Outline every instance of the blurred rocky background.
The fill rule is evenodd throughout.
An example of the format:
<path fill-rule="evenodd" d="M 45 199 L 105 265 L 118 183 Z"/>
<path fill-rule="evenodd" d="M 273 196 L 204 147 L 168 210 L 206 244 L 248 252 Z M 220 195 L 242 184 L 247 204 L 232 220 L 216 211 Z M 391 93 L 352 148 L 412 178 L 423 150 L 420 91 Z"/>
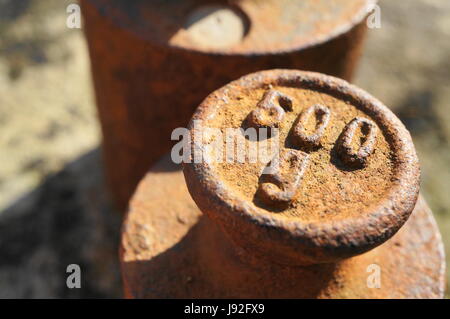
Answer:
<path fill-rule="evenodd" d="M 0 298 L 86 298 L 121 297 L 120 276 L 117 257 L 120 223 L 119 214 L 114 212 L 104 185 L 100 155 L 100 135 L 96 116 L 86 43 L 81 30 L 66 28 L 67 6 L 76 0 L 0 0 Z M 381 29 L 370 29 L 366 47 L 355 82 L 389 106 L 403 121 L 412 133 L 422 163 L 422 190 L 434 212 L 446 245 L 447 257 L 450 254 L 450 0 L 411 0 L 397 1 L 381 0 Z M 80 264 L 82 271 L 82 289 L 68 289 L 66 285 L 66 266 L 73 263 Z"/>

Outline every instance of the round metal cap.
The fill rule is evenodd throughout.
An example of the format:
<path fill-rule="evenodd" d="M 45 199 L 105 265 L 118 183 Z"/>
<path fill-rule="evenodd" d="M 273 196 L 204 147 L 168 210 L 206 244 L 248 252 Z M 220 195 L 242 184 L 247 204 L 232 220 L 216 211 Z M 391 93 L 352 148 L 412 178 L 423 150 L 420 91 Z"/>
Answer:
<path fill-rule="evenodd" d="M 96 6 L 102 14 L 109 17 L 111 21 L 139 37 L 162 45 L 201 52 L 240 55 L 277 53 L 298 50 L 320 44 L 347 32 L 364 20 L 377 0 L 237 0 L 233 1 L 223 0 L 154 0 L 150 1 L 144 0 L 86 0 Z"/>
<path fill-rule="evenodd" d="M 231 83 L 209 95 L 198 108 L 190 124 L 191 152 L 189 160 L 183 167 L 189 191 L 199 208 L 222 227 L 235 243 L 248 250 L 283 264 L 303 265 L 330 262 L 360 254 L 380 245 L 396 233 L 408 218 L 417 200 L 420 175 L 418 161 L 410 135 L 397 117 L 385 106 L 367 93 L 342 80 L 322 74 L 289 70 L 272 70 L 251 74 Z"/>

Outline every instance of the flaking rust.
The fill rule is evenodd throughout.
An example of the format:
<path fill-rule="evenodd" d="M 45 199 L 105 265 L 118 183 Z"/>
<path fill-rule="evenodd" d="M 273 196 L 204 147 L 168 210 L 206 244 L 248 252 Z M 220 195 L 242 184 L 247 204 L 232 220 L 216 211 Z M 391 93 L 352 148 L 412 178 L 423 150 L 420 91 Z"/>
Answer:
<path fill-rule="evenodd" d="M 289 70 L 270 70 L 245 76 L 212 93 L 203 101 L 194 114 L 190 126 L 193 149 L 205 150 L 212 139 L 194 139 L 209 128 L 219 129 L 247 127 L 249 115 L 271 94 L 290 101 L 281 119 L 269 122 L 279 130 L 267 140 L 280 139 L 279 148 L 271 161 L 244 162 L 214 161 L 184 164 L 185 186 L 182 172 L 173 165 L 169 156 L 162 158 L 141 182 L 131 202 L 122 233 L 121 260 L 126 296 L 132 298 L 428 298 L 442 298 L 444 293 L 444 257 L 442 241 L 431 212 L 419 192 L 419 169 L 417 156 L 409 134 L 398 118 L 383 104 L 368 94 L 342 80 L 322 74 Z M 265 147 L 262 139 L 247 139 L 246 143 Z M 269 172 L 265 168 L 273 161 L 279 162 Z M 194 125 L 195 121 L 203 121 L 201 126 Z"/>
<path fill-rule="evenodd" d="M 276 68 L 291 68 L 317 71 L 347 79 L 351 79 L 361 48 L 366 28 L 365 19 L 374 0 L 243 0 L 227 1 L 195 0 L 134 0 L 81 0 L 90 55 L 98 109 L 103 135 L 103 150 L 106 166 L 106 175 L 115 199 L 123 210 L 138 181 L 142 178 L 150 165 L 169 150 L 172 144 L 171 135 L 173 129 L 186 126 L 195 108 L 210 92 L 243 75 L 260 70 Z"/>

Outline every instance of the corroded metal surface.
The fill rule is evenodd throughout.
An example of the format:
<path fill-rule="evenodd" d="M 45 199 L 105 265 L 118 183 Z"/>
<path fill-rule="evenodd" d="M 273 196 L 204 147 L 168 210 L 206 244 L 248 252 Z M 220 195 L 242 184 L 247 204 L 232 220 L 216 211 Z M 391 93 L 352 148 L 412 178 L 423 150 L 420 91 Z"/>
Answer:
<path fill-rule="evenodd" d="M 196 158 L 195 150 L 201 150 L 202 161 L 184 163 L 185 185 L 181 172 L 167 156 L 154 166 L 140 184 L 132 200 L 123 226 L 120 256 L 126 297 L 135 298 L 443 298 L 445 282 L 445 260 L 442 241 L 431 212 L 419 193 L 419 173 L 418 162 L 409 133 L 389 109 L 370 95 L 340 79 L 315 73 L 290 70 L 270 70 L 247 75 L 210 94 L 197 109 L 190 124 L 192 160 Z M 247 144 L 264 145 L 263 141 L 281 139 L 281 150 L 275 170 L 263 175 L 267 162 L 235 162 L 215 157 L 217 150 L 226 149 L 227 138 L 221 139 L 221 134 L 230 128 L 254 127 L 259 125 L 273 129 L 271 137 L 242 140 Z M 379 282 L 375 287 L 369 283 L 372 269 L 379 269 Z"/>
<path fill-rule="evenodd" d="M 185 127 L 195 108 L 207 94 L 221 86 L 245 74 L 264 69 L 281 68 L 291 68 L 317 71 L 347 79 L 351 78 L 359 55 L 366 28 L 364 18 L 371 0 L 276 1 L 272 0 L 211 1 L 177 0 L 167 1 L 81 0 L 90 52 L 98 108 L 104 139 L 103 148 L 108 179 L 119 206 L 124 207 L 136 184 L 148 169 L 149 165 L 171 148 L 170 134 L 175 127 Z"/>
<path fill-rule="evenodd" d="M 380 246 L 364 254 L 340 262 L 304 267 L 286 266 L 254 260 L 248 260 L 249 256 L 229 241 L 218 227 L 199 211 L 189 194 L 185 184 L 182 171 L 173 164 L 168 155 L 154 166 L 141 182 L 131 202 L 129 211 L 123 224 L 121 247 L 121 267 L 126 296 L 130 298 L 443 298 L 445 263 L 442 241 L 431 212 L 421 196 L 410 218 L 397 234 Z M 375 264 L 381 267 L 381 288 L 367 288 L 367 279 L 370 274 L 368 267 Z"/>
<path fill-rule="evenodd" d="M 220 225 L 236 244 L 247 250 L 269 258 L 275 263 L 302 265 L 331 262 L 361 254 L 383 243 L 396 233 L 406 221 L 414 207 L 418 195 L 420 174 L 417 156 L 409 134 L 398 118 L 383 104 L 368 94 L 342 80 L 321 74 L 291 70 L 271 70 L 251 74 L 229 84 L 209 95 L 197 109 L 189 126 L 194 150 L 202 150 L 203 160 L 194 164 L 195 153 L 190 154 L 192 159 L 185 167 L 184 172 L 190 193 L 202 212 Z M 278 129 L 278 133 L 267 140 L 243 140 L 246 150 L 255 149 L 269 154 L 268 159 L 260 158 L 252 163 L 247 156 L 243 162 L 214 157 L 216 150 L 226 150 L 231 140 L 207 133 L 213 127 L 221 132 L 244 127 L 249 115 L 263 106 L 258 102 L 267 100 L 267 92 L 275 92 L 290 101 L 289 108 L 279 113 L 269 111 L 266 115 L 278 114 L 270 124 Z M 275 160 L 279 162 L 275 171 L 269 174 L 263 173 L 269 163 Z M 284 103 L 278 98 L 271 106 Z M 244 135 L 241 131 L 236 134 L 236 140 Z M 196 137 L 209 135 L 202 140 Z"/>
<path fill-rule="evenodd" d="M 165 46 L 170 46 L 190 50 L 208 52 L 215 52 L 219 54 L 263 54 L 294 51 L 320 44 L 345 33 L 363 20 L 376 2 L 375 0 L 304 0 L 300 1 L 284 0 L 177 0 L 173 1 L 161 0 L 154 0 L 150 2 L 145 0 L 136 0 L 131 2 L 127 0 L 88 0 L 92 5 L 99 9 L 99 13 L 113 24 L 131 33 L 135 36 Z M 220 10 L 227 11 L 241 21 L 245 32 L 237 32 L 243 36 L 240 40 L 219 48 L 215 48 L 215 42 L 221 39 L 203 39 L 201 44 L 195 41 L 196 29 L 192 30 L 195 23 L 200 23 L 201 28 L 202 19 L 216 12 L 218 19 L 223 19 L 217 24 L 210 24 L 204 27 L 214 27 L 225 35 L 229 32 L 236 32 L 238 27 L 235 22 L 223 14 L 219 14 Z M 206 40 L 212 41 L 207 44 Z"/>

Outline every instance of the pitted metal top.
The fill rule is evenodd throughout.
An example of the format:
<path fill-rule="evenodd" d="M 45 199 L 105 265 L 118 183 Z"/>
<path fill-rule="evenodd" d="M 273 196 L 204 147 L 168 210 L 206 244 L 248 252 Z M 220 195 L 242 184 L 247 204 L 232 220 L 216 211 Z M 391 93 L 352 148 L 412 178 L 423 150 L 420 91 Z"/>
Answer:
<path fill-rule="evenodd" d="M 211 94 L 199 107 L 190 124 L 193 146 L 192 160 L 199 162 L 185 164 L 185 174 L 190 192 L 202 211 L 223 225 L 235 240 L 244 246 L 263 253 L 268 250 L 282 262 L 304 264 L 330 261 L 364 252 L 380 244 L 392 236 L 406 221 L 415 204 L 419 188 L 419 171 L 417 157 L 409 134 L 395 115 L 381 103 L 366 93 L 342 80 L 315 73 L 281 70 L 273 70 L 248 75 Z M 267 139 L 261 132 L 255 137 L 250 134 L 262 128 L 268 128 Z M 199 150 L 204 157 L 198 158 Z"/>
<path fill-rule="evenodd" d="M 97 7 L 101 13 L 110 18 L 113 23 L 139 36 L 162 45 L 203 52 L 211 52 L 223 54 L 262 54 L 292 51 L 312 46 L 327 41 L 344 33 L 363 20 L 377 0 L 239 0 L 231 1 L 219 0 L 215 1 L 207 0 L 133 0 L 87 0 Z"/>

